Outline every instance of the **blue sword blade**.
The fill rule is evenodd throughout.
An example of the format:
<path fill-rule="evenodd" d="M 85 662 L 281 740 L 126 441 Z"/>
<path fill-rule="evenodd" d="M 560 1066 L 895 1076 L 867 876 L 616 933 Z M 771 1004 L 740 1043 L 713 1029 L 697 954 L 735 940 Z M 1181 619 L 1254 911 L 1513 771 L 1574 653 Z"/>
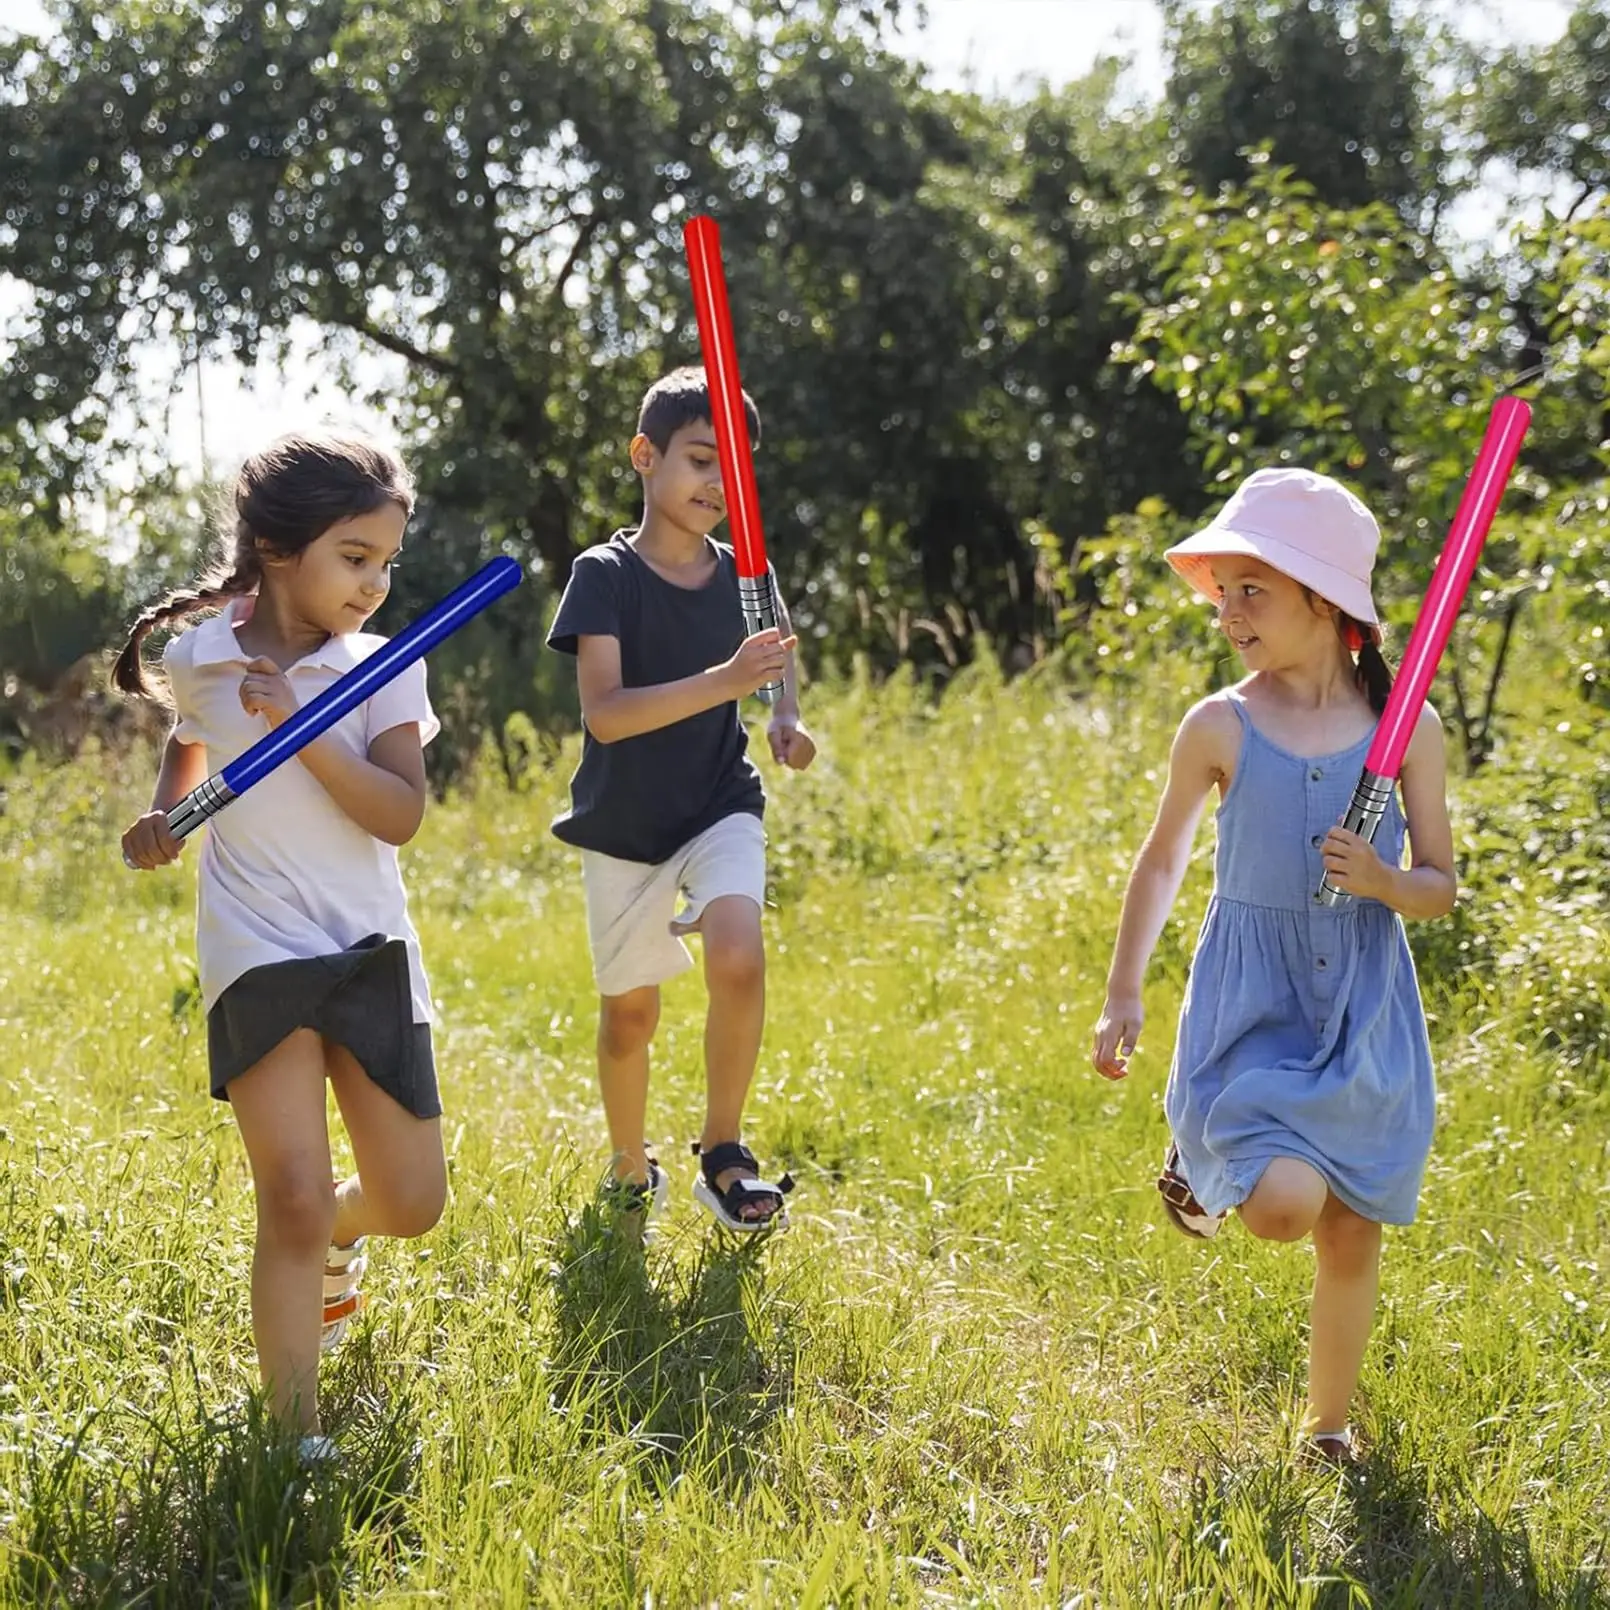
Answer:
<path fill-rule="evenodd" d="M 493 560 L 398 635 L 227 766 L 219 774 L 232 795 L 239 796 L 294 755 L 474 616 L 521 581 L 523 572 L 518 562 L 506 556 Z"/>

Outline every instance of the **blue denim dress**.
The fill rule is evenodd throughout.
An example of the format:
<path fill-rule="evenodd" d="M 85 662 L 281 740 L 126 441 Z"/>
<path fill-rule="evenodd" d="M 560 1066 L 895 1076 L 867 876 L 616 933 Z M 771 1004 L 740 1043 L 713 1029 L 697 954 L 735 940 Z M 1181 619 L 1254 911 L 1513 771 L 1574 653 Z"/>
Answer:
<path fill-rule="evenodd" d="M 1433 1133 L 1435 1088 L 1429 1036 L 1402 918 L 1381 902 L 1354 897 L 1332 909 L 1314 899 L 1324 871 L 1318 846 L 1347 811 L 1370 738 L 1336 754 L 1304 759 L 1281 748 L 1256 729 L 1239 694 L 1230 694 L 1243 728 L 1239 763 L 1216 816 L 1215 885 L 1193 956 L 1164 1104 L 1184 1174 L 1205 1211 L 1218 1214 L 1243 1204 L 1272 1158 L 1293 1157 L 1313 1165 L 1345 1204 L 1369 1220 L 1395 1224 L 1412 1223 Z M 1387 864 L 1398 865 L 1407 828 L 1395 794 L 1374 840 Z"/>

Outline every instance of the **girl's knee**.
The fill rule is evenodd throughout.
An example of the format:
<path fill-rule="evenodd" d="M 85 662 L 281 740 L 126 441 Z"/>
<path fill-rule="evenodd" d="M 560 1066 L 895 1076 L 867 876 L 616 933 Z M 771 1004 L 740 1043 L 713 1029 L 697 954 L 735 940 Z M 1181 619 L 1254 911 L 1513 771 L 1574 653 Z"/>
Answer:
<path fill-rule="evenodd" d="M 1242 1221 L 1249 1232 L 1261 1239 L 1288 1242 L 1300 1239 L 1314 1229 L 1325 1206 L 1328 1190 L 1325 1181 L 1312 1167 L 1295 1159 L 1281 1158 L 1273 1160 L 1240 1210 Z"/>
<path fill-rule="evenodd" d="M 445 1209 L 447 1194 L 445 1167 L 421 1168 L 405 1181 L 387 1185 L 383 1210 L 384 1234 L 401 1239 L 417 1238 L 426 1234 L 438 1224 Z M 366 1183 L 365 1197 L 372 1195 Z"/>
<path fill-rule="evenodd" d="M 1305 1213 L 1299 1203 L 1276 1199 L 1257 1200 L 1250 1198 L 1241 1210 L 1242 1221 L 1249 1232 L 1260 1239 L 1287 1242 L 1298 1240 L 1308 1233 L 1313 1224 L 1312 1216 Z"/>
<path fill-rule="evenodd" d="M 1313 1230 L 1317 1256 L 1331 1271 L 1346 1275 L 1366 1275 L 1379 1259 L 1384 1230 L 1380 1223 L 1366 1219 L 1334 1199 Z"/>
<path fill-rule="evenodd" d="M 326 1249 L 335 1223 L 336 1207 L 334 1184 L 326 1170 L 317 1170 L 300 1164 L 290 1163 L 274 1167 L 254 1181 L 258 1212 L 259 1233 L 271 1239 L 275 1245 L 287 1251 L 306 1253 Z"/>
<path fill-rule="evenodd" d="M 615 1058 L 630 1055 L 645 1048 L 651 1040 L 658 1021 L 660 1005 L 658 989 L 643 989 L 619 996 L 602 997 L 599 1024 L 599 1045 L 606 1055 Z"/>

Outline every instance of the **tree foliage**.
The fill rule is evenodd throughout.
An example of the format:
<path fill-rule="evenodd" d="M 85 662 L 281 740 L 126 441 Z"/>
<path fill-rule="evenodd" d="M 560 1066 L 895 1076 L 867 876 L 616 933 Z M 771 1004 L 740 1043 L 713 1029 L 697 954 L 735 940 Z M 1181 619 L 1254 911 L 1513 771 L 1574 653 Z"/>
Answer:
<path fill-rule="evenodd" d="M 1601 206 L 1528 235 L 1513 258 L 1452 262 L 1440 232 L 1456 127 L 1475 151 L 1600 184 L 1606 0 L 1585 0 L 1558 46 L 1505 52 L 1447 107 L 1432 87 L 1437 44 L 1401 10 L 1349 0 L 1226 0 L 1211 9 L 1169 5 L 1170 90 L 1160 106 L 1127 105 L 1114 63 L 1018 102 L 939 92 L 888 41 L 899 0 L 582 0 L 563 8 L 516 0 L 55 1 L 51 36 L 0 43 L 0 272 L 27 289 L 0 365 L 0 472 L 11 492 L 14 598 L 55 574 L 83 606 L 72 633 L 39 636 L 47 611 L 20 604 L 0 661 L 42 679 L 186 558 L 198 533 L 161 488 L 135 565 L 110 567 L 68 501 L 103 475 L 111 419 L 143 344 L 159 336 L 250 360 L 312 324 L 338 353 L 388 352 L 405 375 L 395 403 L 424 492 L 416 539 L 383 624 L 393 630 L 496 550 L 530 562 L 522 609 L 476 623 L 440 657 L 467 745 L 521 711 L 547 723 L 571 696 L 540 647 L 541 623 L 575 551 L 636 517 L 639 492 L 623 456 L 642 391 L 665 368 L 698 358 L 680 228 L 695 210 L 719 217 L 743 370 L 766 424 L 757 467 L 768 538 L 815 666 L 911 661 L 944 674 L 986 642 L 1020 665 L 1079 631 L 1101 644 L 1113 589 L 1094 558 L 1170 522 L 1201 515 L 1246 468 L 1292 457 L 1346 474 L 1411 538 L 1402 558 L 1423 565 L 1494 393 L 1540 362 L 1550 367 L 1528 460 L 1537 496 L 1602 472 L 1610 267 Z"/>

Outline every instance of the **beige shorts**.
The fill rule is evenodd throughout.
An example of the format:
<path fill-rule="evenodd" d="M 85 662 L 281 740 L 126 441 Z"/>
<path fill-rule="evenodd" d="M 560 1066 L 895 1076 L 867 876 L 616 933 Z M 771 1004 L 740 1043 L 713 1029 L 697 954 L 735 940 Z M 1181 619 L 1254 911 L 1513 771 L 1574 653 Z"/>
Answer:
<path fill-rule="evenodd" d="M 693 931 L 711 900 L 726 896 L 745 896 L 764 909 L 766 869 L 764 825 L 759 818 L 744 812 L 725 817 L 656 866 L 614 858 L 595 851 L 582 851 L 584 887 L 595 981 L 601 995 L 610 996 L 661 983 L 691 968 L 695 961 L 681 935 Z"/>

